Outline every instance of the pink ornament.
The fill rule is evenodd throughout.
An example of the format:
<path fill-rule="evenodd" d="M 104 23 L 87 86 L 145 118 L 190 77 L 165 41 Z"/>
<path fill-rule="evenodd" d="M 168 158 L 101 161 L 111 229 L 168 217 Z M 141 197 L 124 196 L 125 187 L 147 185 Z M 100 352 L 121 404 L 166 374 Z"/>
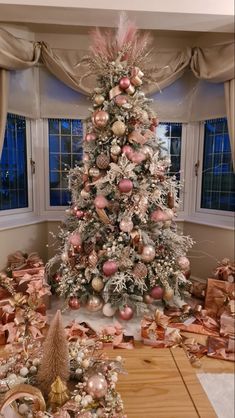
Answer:
<path fill-rule="evenodd" d="M 109 276 L 108 277 L 116 273 L 118 269 L 118 267 L 116 261 L 112 260 L 110 260 L 106 261 L 103 265 L 102 270 L 103 268 L 103 274 L 104 272 L 105 276 Z"/>
<path fill-rule="evenodd" d="M 95 206 L 99 209 L 103 209 L 108 206 L 108 202 L 106 198 L 102 195 L 97 195 L 94 201 Z"/>
<path fill-rule="evenodd" d="M 82 242 L 81 237 L 79 233 L 76 232 L 72 234 L 69 239 L 70 244 L 74 246 L 74 247 L 78 247 L 82 245 Z"/>
<path fill-rule="evenodd" d="M 100 110 L 100 111 L 95 112 L 93 116 L 93 123 L 94 123 L 96 127 L 101 128 L 105 127 L 107 125 L 109 118 L 109 114 L 105 111 Z"/>
<path fill-rule="evenodd" d="M 131 83 L 129 78 L 128 77 L 124 77 L 120 79 L 119 83 L 119 87 L 123 90 L 129 89 L 127 88 L 129 87 Z"/>
<path fill-rule="evenodd" d="M 177 261 L 179 266 L 182 271 L 186 271 L 190 270 L 190 263 L 189 259 L 185 256 L 180 256 Z"/>
<path fill-rule="evenodd" d="M 104 376 L 100 373 L 96 374 L 95 374 L 88 379 L 86 389 L 87 393 L 91 395 L 93 398 L 98 399 L 99 399 L 105 396 L 106 392 L 107 392 L 108 386 L 107 382 Z"/>
<path fill-rule="evenodd" d="M 69 306 L 72 310 L 76 310 L 80 308 L 80 306 L 79 299 L 76 297 L 71 297 L 69 300 L 68 304 Z"/>
<path fill-rule="evenodd" d="M 120 107 L 127 103 L 127 98 L 123 95 L 119 95 L 115 97 L 115 103 Z"/>
<path fill-rule="evenodd" d="M 126 305 L 123 309 L 119 310 L 119 318 L 123 320 L 128 320 L 132 319 L 133 315 L 134 315 L 134 313 L 133 309 L 129 306 Z"/>
<path fill-rule="evenodd" d="M 160 286 L 156 286 L 152 288 L 150 292 L 150 296 L 154 299 L 157 300 L 162 299 L 164 291 Z"/>
<path fill-rule="evenodd" d="M 131 160 L 131 158 L 134 152 L 131 146 L 127 145 L 124 145 L 122 149 L 122 151 L 127 157 L 127 158 Z"/>
<path fill-rule="evenodd" d="M 165 217 L 164 212 L 159 208 L 157 209 L 151 213 L 150 219 L 155 222 L 162 222 L 166 220 Z"/>
<path fill-rule="evenodd" d="M 146 262 L 150 262 L 153 261 L 156 255 L 155 248 L 151 245 L 145 245 L 143 248 L 141 255 L 142 260 Z"/>
<path fill-rule="evenodd" d="M 96 134 L 94 133 L 87 133 L 85 136 L 85 141 L 90 142 L 94 141 L 95 139 L 96 141 Z"/>
<path fill-rule="evenodd" d="M 80 210 L 77 210 L 76 213 L 76 217 L 79 219 L 83 218 L 84 214 L 84 211 Z"/>
<path fill-rule="evenodd" d="M 130 159 L 133 163 L 139 164 L 146 160 L 146 155 L 143 153 L 139 151 L 134 151 L 131 156 Z"/>
<path fill-rule="evenodd" d="M 131 218 L 125 217 L 126 218 L 122 219 L 119 225 L 121 231 L 129 233 L 130 232 L 131 232 L 134 226 L 132 221 Z"/>
<path fill-rule="evenodd" d="M 123 179 L 119 181 L 118 186 L 119 189 L 121 193 L 129 193 L 133 188 L 133 184 L 131 180 L 129 179 Z"/>

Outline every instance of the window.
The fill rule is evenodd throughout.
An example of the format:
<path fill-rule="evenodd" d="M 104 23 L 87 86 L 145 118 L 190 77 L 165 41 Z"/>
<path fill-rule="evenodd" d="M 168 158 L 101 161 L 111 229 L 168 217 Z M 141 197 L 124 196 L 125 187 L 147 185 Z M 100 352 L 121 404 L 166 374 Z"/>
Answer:
<path fill-rule="evenodd" d="M 83 128 L 83 124 L 81 120 L 57 119 L 49 119 L 48 122 L 49 146 L 49 179 L 50 197 L 49 195 L 50 206 L 67 206 L 71 198 L 68 189 L 67 173 L 69 169 L 74 167 L 82 158 L 82 148 Z"/>
<path fill-rule="evenodd" d="M 175 176 L 177 180 L 180 180 L 181 158 L 181 150 L 182 128 L 182 123 L 177 123 L 172 122 L 168 123 L 160 123 L 159 135 L 161 140 L 161 127 L 163 130 L 162 134 L 163 138 L 163 146 L 166 150 L 166 153 L 170 156 L 171 160 L 170 174 Z M 165 138 L 163 137 L 165 133 Z"/>
<path fill-rule="evenodd" d="M 230 143 L 226 118 L 225 118 L 204 121 L 204 127 L 203 162 L 201 184 L 201 208 L 223 211 L 235 211 L 235 175 L 233 171 Z"/>
<path fill-rule="evenodd" d="M 27 153 L 26 130 L 26 121 L 24 117 L 8 114 L 5 134 L 3 148 L 0 163 L 0 211 L 4 211 L 14 209 L 26 208 L 29 206 L 28 189 L 28 182 Z"/>

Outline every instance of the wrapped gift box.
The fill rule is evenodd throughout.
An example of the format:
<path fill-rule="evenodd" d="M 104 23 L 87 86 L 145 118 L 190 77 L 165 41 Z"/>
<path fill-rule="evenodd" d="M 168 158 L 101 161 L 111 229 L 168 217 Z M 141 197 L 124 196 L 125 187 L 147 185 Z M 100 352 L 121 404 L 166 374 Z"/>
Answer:
<path fill-rule="evenodd" d="M 219 318 L 226 309 L 230 301 L 235 298 L 235 284 L 230 282 L 213 279 L 209 278 L 208 280 L 206 296 L 205 303 L 205 308 L 207 311 L 209 316 L 215 317 Z"/>

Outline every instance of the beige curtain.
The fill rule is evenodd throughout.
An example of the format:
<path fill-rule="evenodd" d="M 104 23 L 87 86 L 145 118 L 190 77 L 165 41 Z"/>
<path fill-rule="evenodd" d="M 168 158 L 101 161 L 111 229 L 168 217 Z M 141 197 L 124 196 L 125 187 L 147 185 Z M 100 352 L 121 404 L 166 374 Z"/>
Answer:
<path fill-rule="evenodd" d="M 5 130 L 7 113 L 8 105 L 8 94 L 9 80 L 9 76 L 8 71 L 4 70 L 5 69 L 0 69 L 0 158 L 1 156 L 3 146 Z"/>
<path fill-rule="evenodd" d="M 231 148 L 232 155 L 233 161 L 233 166 L 235 169 L 235 116 L 235 79 L 230 80 L 224 83 L 225 93 L 225 97 L 226 111 L 227 115 L 229 132 Z"/>

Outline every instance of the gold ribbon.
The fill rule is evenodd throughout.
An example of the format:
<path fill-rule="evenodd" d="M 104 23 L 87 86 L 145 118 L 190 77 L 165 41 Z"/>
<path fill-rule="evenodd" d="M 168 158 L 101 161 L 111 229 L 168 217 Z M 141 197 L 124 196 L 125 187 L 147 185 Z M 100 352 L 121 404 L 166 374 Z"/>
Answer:
<path fill-rule="evenodd" d="M 45 401 L 41 392 L 38 388 L 34 387 L 32 385 L 22 384 L 21 384 L 14 387 L 7 392 L 1 404 L 0 415 L 1 413 L 4 417 L 4 412 L 5 408 L 11 405 L 15 400 L 26 397 L 32 399 L 34 403 L 34 409 L 37 411 L 44 411 L 46 410 L 46 406 Z"/>
<path fill-rule="evenodd" d="M 117 96 L 123 93 L 123 92 L 120 88 L 119 86 L 116 86 L 112 88 L 109 92 L 109 96 L 110 100 L 111 100 Z"/>
<path fill-rule="evenodd" d="M 139 131 L 135 130 L 131 132 L 128 136 L 129 141 L 132 142 L 134 142 L 143 145 L 149 140 L 153 138 L 153 132 L 148 129 L 147 129 L 144 134 L 141 134 Z"/>

